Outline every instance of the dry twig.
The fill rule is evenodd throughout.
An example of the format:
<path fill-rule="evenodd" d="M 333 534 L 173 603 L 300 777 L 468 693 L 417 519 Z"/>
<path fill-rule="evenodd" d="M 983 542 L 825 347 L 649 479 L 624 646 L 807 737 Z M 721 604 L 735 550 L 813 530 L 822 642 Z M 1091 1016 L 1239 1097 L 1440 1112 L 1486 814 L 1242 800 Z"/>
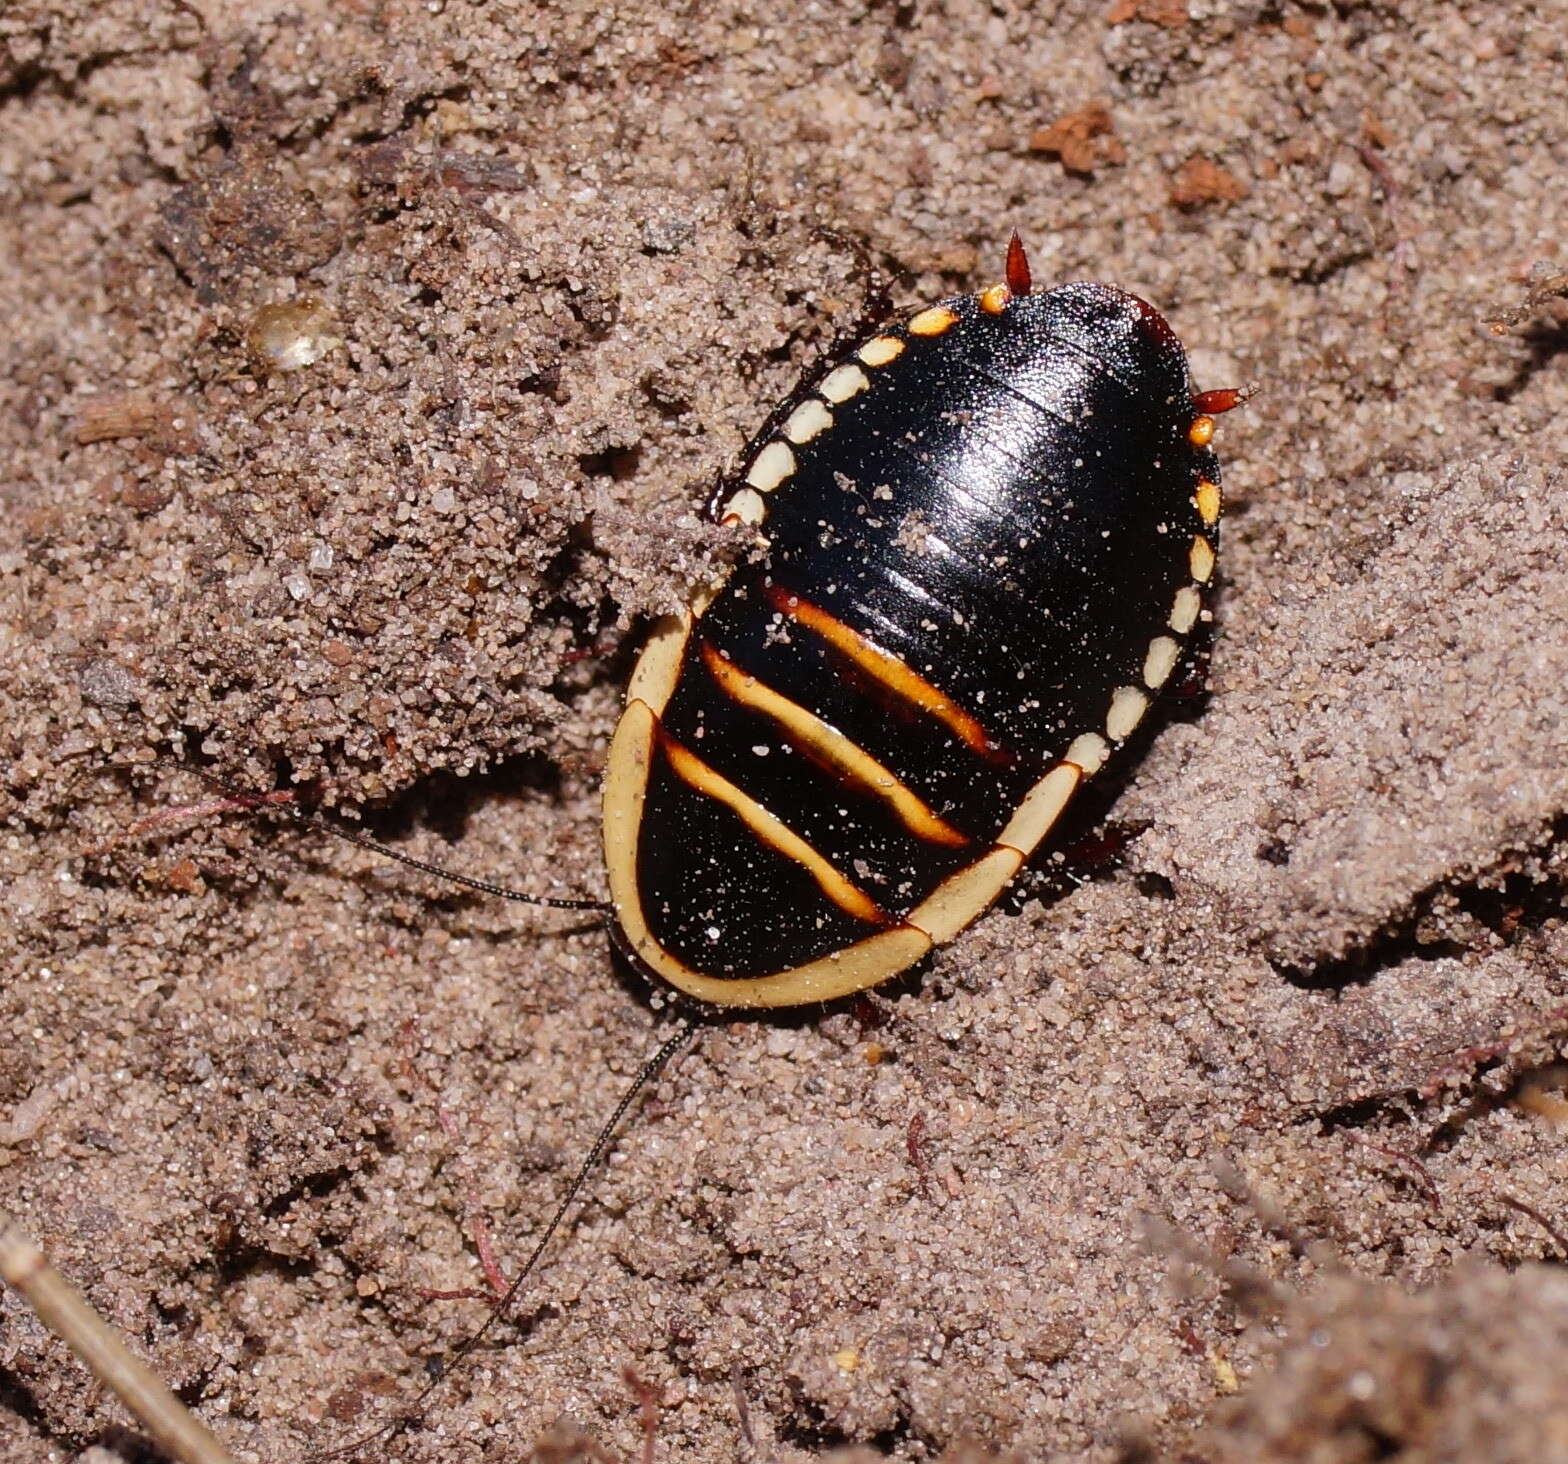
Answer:
<path fill-rule="evenodd" d="M 70 1347 L 96 1378 L 113 1391 L 159 1445 L 182 1464 L 233 1464 L 232 1458 L 216 1438 L 126 1346 L 115 1331 L 49 1262 L 40 1248 L 4 1211 L 0 1211 L 0 1280 L 13 1288 L 29 1303 L 43 1322 Z"/>

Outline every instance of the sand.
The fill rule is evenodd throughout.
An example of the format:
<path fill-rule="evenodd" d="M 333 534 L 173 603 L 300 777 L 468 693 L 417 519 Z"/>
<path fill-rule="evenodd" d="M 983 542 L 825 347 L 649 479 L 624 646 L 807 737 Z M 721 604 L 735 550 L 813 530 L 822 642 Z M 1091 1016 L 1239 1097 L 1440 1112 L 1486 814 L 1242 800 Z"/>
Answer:
<path fill-rule="evenodd" d="M 1563 821 L 1568 814 L 1568 306 L 1563 4 L 909 3 L 659 4 L 13 3 L 0 12 L 0 738 L 0 1199 L 244 1461 L 298 1460 L 375 1425 L 484 1317 L 484 1303 L 427 1294 L 484 1286 L 480 1251 L 515 1270 L 629 1076 L 669 1027 L 669 1010 L 613 971 L 594 923 L 456 892 L 290 823 L 217 810 L 193 763 L 253 789 L 302 786 L 401 848 L 528 891 L 601 894 L 596 781 L 644 616 L 673 606 L 730 546 L 699 506 L 771 405 L 861 312 L 860 240 L 910 303 L 990 283 L 1017 227 L 1042 281 L 1106 278 L 1155 300 L 1187 342 L 1201 386 L 1262 386 L 1220 429 L 1228 502 L 1209 694 L 1167 720 L 1103 813 L 1141 835 L 1084 884 L 1048 880 L 999 909 L 885 999 L 802 1021 L 716 1025 L 655 1085 L 517 1311 L 376 1457 L 399 1460 L 640 1458 L 649 1396 L 659 1460 L 1534 1460 L 1568 1456 L 1559 1359 L 1568 1334 Z M 0 1296 L 0 1455 L 19 1462 L 139 1457 L 121 1412 L 8 1293 Z"/>

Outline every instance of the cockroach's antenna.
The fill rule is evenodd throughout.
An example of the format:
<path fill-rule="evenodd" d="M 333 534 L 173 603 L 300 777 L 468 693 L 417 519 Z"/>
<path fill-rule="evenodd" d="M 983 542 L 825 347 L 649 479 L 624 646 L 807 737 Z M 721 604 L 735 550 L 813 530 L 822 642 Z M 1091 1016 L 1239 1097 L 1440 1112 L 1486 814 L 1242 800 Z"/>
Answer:
<path fill-rule="evenodd" d="M 608 1148 L 617 1127 L 641 1092 L 660 1074 L 697 1030 L 693 1022 L 683 1020 L 681 1025 L 643 1065 L 600 1130 L 591 1149 L 574 1176 L 556 1210 L 520 1270 L 484 1322 L 446 1359 L 437 1376 L 388 1422 L 349 1443 L 311 1456 L 313 1462 L 347 1457 L 410 1426 L 419 1417 L 428 1399 L 507 1314 Z"/>
<path fill-rule="evenodd" d="M 513 902 L 555 909 L 588 911 L 604 915 L 611 912 L 610 903 L 599 900 L 532 895 L 503 885 L 462 874 L 435 863 L 412 856 L 371 837 L 346 828 L 320 812 L 304 808 L 295 800 L 284 801 L 278 794 L 257 794 L 246 791 L 207 771 L 173 759 L 167 759 L 172 765 L 195 775 L 225 796 L 228 807 L 275 811 L 301 824 L 430 876 L 464 888 Z"/>

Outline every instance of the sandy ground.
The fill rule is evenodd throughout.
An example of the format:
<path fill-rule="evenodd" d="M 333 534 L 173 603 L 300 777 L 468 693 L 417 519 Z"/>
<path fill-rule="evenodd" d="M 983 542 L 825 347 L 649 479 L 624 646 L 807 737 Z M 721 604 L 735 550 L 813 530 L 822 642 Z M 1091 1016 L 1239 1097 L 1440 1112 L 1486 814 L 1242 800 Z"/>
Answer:
<path fill-rule="evenodd" d="M 1564 3 L 1277 5 L 1216 0 L 662 4 L 14 2 L 0 11 L 0 424 L 4 927 L 0 937 L 0 1198 L 245 1461 L 299 1460 L 384 1418 L 484 1311 L 428 1292 L 481 1286 L 481 1240 L 513 1268 L 668 1015 L 613 972 L 592 923 L 454 893 L 317 835 L 197 808 L 215 796 L 170 751 L 261 789 L 304 780 L 402 846 L 526 889 L 598 893 L 596 781 L 641 616 L 675 603 L 721 545 L 696 508 L 767 408 L 859 313 L 863 282 L 842 233 L 867 242 L 907 303 L 990 282 L 1016 226 L 1042 279 L 1107 278 L 1146 293 L 1177 325 L 1206 387 L 1256 380 L 1265 391 L 1220 433 L 1230 497 L 1211 691 L 1154 737 L 1114 812 L 1144 835 L 1092 882 L 996 911 L 888 1001 L 803 1022 L 715 1027 L 655 1088 L 509 1324 L 429 1401 L 424 1423 L 371 1452 L 393 1461 L 631 1458 L 644 1446 L 637 1378 L 656 1393 L 659 1459 L 1536 1460 L 1568 1457 L 1564 1036 L 1568 1034 L 1563 833 L 1568 812 L 1568 312 L 1549 275 L 1568 266 Z M 140 1457 L 122 1416 L 10 1294 L 0 1297 L 0 1455 L 19 1463 Z M 302 331 L 320 359 L 284 375 L 257 356 Z"/>

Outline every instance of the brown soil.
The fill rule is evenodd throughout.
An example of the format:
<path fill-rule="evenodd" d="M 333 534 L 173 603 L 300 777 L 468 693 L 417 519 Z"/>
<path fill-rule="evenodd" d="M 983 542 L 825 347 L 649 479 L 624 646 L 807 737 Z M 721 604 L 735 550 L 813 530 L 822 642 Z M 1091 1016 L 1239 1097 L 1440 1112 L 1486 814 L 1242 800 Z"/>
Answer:
<path fill-rule="evenodd" d="M 422 1461 L 639 1456 L 637 1377 L 657 1388 L 660 1460 L 860 1458 L 1563 1459 L 1562 1358 L 1566 1240 L 1564 828 L 1568 807 L 1568 336 L 1564 11 L 1557 5 L 1163 3 L 525 4 L 16 0 L 0 11 L 0 429 L 4 927 L 0 935 L 0 1199 L 245 1461 L 296 1460 L 375 1424 L 484 1310 L 424 1293 L 480 1285 L 477 1236 L 514 1267 L 665 1018 L 613 970 L 592 924 L 453 893 L 330 840 L 244 815 L 164 817 L 215 795 L 165 760 L 175 748 L 254 788 L 307 779 L 404 847 L 528 890 L 598 892 L 596 781 L 640 616 L 676 603 L 722 545 L 697 506 L 770 405 L 858 314 L 863 284 L 847 234 L 898 270 L 905 303 L 988 283 L 1016 226 L 1043 281 L 1095 276 L 1136 288 L 1170 314 L 1206 387 L 1258 380 L 1264 393 L 1221 426 L 1230 504 L 1210 696 L 1155 737 L 1114 812 L 1145 832 L 1092 883 L 993 913 L 876 1013 L 713 1029 L 653 1090 L 520 1310 L 378 1457 Z M 9 1293 L 0 1297 L 0 1456 L 21 1463 L 136 1451 L 119 1412 Z M 299 345 L 320 358 L 285 375 L 265 363 Z"/>

